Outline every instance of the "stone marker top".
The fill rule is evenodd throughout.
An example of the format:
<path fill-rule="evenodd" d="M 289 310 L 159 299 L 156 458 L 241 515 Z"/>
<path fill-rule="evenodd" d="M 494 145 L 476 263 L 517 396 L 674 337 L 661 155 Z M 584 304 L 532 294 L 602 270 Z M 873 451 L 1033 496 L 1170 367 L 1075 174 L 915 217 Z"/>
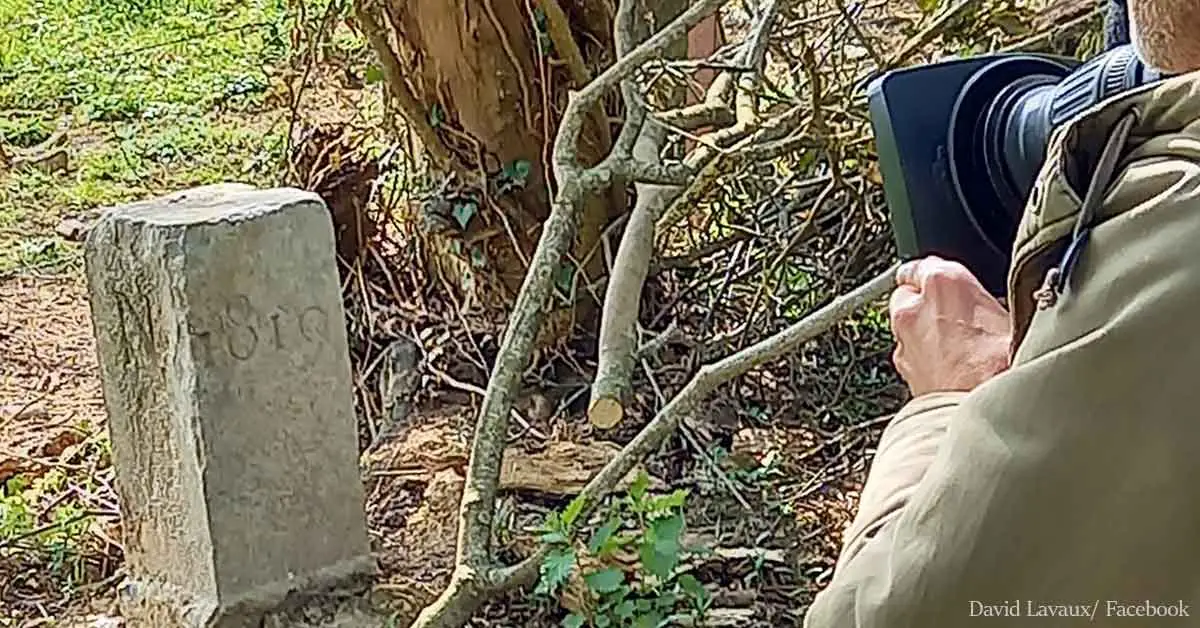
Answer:
<path fill-rule="evenodd" d="M 150 200 L 133 203 L 109 209 L 102 215 L 104 220 L 128 221 L 161 226 L 180 226 L 223 223 L 231 224 L 253 219 L 279 210 L 289 205 L 306 202 L 323 203 L 316 193 L 293 188 L 258 189 L 248 185 L 227 183 L 205 186 L 174 193 Z"/>

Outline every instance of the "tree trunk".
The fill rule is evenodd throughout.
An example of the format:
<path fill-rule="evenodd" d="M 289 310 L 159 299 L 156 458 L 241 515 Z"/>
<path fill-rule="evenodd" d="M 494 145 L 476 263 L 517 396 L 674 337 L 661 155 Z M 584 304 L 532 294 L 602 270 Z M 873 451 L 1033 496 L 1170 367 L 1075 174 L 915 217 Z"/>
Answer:
<path fill-rule="evenodd" d="M 578 89 L 615 59 L 612 31 L 616 0 L 355 0 L 358 19 L 381 63 L 389 101 L 421 140 L 438 174 L 446 177 L 443 188 L 419 208 L 420 224 L 425 225 L 426 266 L 456 291 L 461 303 L 505 315 L 519 288 L 553 195 L 551 146 L 571 90 Z M 572 333 L 564 323 L 584 324 L 596 330 L 603 287 L 596 285 L 607 269 L 600 239 L 605 229 L 627 209 L 626 187 L 616 180 L 610 194 L 589 198 L 571 257 L 578 266 L 563 268 L 558 285 L 568 300 L 559 302 L 561 316 L 549 316 L 538 344 Z M 586 167 L 607 155 L 617 128 L 609 124 L 621 114 L 619 95 L 613 92 L 604 108 L 593 111 L 583 130 L 578 156 Z M 715 15 L 696 27 L 690 38 L 667 52 L 673 57 L 705 57 L 724 41 Z M 688 5 L 687 0 L 665 0 L 648 4 L 654 22 L 665 24 Z M 678 89 L 667 101 L 694 100 L 713 78 L 701 70 L 692 89 Z M 612 247 L 619 241 L 620 232 L 610 235 Z M 571 305 L 584 306 L 571 317 Z"/>
<path fill-rule="evenodd" d="M 505 311 L 524 278 L 528 256 L 535 246 L 542 221 L 548 216 L 553 183 L 549 156 L 560 112 L 565 108 L 569 90 L 581 87 L 595 69 L 611 63 L 613 57 L 611 27 L 615 7 L 607 0 L 357 0 L 359 22 L 380 59 L 391 102 L 416 131 L 446 182 L 442 190 L 419 209 L 428 237 L 429 265 L 473 305 Z M 583 263 L 588 281 L 595 282 L 604 272 L 604 258 L 596 243 L 603 229 L 625 209 L 624 190 L 592 200 L 586 211 L 572 258 Z M 597 110 L 584 128 L 579 156 L 588 166 L 606 154 L 612 141 L 608 112 Z M 589 297 L 588 289 L 579 280 L 574 287 L 575 299 Z M 567 268 L 559 285 L 568 292 L 572 269 Z"/>

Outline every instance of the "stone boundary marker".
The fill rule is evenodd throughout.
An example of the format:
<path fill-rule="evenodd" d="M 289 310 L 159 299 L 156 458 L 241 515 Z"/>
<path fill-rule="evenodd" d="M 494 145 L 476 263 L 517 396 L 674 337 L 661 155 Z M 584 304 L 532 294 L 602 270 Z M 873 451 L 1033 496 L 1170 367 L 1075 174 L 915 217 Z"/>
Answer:
<path fill-rule="evenodd" d="M 85 247 L 85 262 L 121 511 L 129 582 L 123 591 L 130 626 L 260 626 L 265 616 L 304 596 L 364 579 L 373 573 L 364 515 L 364 491 L 360 480 L 349 361 L 330 216 L 318 195 L 289 188 L 263 190 L 228 184 L 198 188 L 108 210 L 89 232 Z"/>

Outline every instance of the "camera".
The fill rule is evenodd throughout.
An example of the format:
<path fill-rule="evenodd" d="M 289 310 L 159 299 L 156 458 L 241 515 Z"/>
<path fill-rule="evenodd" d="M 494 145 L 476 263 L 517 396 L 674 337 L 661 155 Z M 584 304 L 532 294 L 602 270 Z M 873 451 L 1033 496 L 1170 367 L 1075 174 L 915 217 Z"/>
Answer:
<path fill-rule="evenodd" d="M 1052 133 L 1077 114 L 1112 96 L 1162 78 L 1142 65 L 1131 44 L 1112 48 L 1088 61 L 1046 54 L 999 53 L 944 61 L 891 71 L 868 83 L 868 113 L 874 132 L 880 172 L 894 238 L 901 259 L 935 255 L 960 262 L 973 272 L 992 295 L 1003 298 L 1012 245 L 1029 194 L 1041 168 Z"/>

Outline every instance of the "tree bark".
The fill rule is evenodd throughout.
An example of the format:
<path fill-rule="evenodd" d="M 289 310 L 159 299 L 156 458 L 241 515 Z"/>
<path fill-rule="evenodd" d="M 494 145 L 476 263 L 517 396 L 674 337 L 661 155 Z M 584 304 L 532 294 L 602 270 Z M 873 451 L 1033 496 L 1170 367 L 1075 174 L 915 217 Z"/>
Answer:
<path fill-rule="evenodd" d="M 521 284 L 541 226 L 548 216 L 555 183 L 549 163 L 552 140 L 569 93 L 590 80 L 589 70 L 612 62 L 612 5 L 594 0 L 356 0 L 356 11 L 379 59 L 391 98 L 432 157 L 436 176 L 455 174 L 453 182 L 420 208 L 437 258 L 427 261 L 475 304 L 507 312 Z M 584 263 L 590 283 L 603 276 L 603 257 L 595 253 L 602 230 L 624 210 L 625 194 L 596 195 L 585 204 L 578 237 L 572 247 L 572 259 Z M 611 148 L 611 134 L 606 109 L 598 105 L 585 121 L 580 138 L 579 159 L 583 166 L 595 165 Z M 576 285 L 577 298 L 589 293 Z"/>

